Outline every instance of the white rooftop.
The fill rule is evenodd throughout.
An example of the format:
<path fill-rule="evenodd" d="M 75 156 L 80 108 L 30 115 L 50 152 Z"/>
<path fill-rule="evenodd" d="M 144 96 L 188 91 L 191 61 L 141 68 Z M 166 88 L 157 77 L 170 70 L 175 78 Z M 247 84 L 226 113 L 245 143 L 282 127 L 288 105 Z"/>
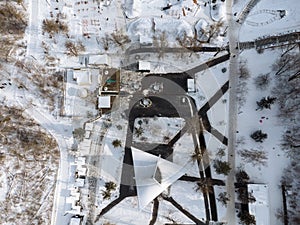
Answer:
<path fill-rule="evenodd" d="M 193 79 L 187 79 L 187 86 L 188 92 L 194 92 L 195 90 L 195 80 Z"/>
<path fill-rule="evenodd" d="M 99 96 L 98 99 L 98 108 L 110 108 L 111 106 L 111 97 L 109 96 Z"/>
<path fill-rule="evenodd" d="M 81 221 L 81 219 L 79 218 L 71 218 L 70 221 L 69 225 L 80 225 Z"/>
<path fill-rule="evenodd" d="M 178 180 L 181 176 L 185 174 L 186 170 L 184 167 L 156 156 L 132 147 L 132 152 L 134 168 L 138 199 L 140 209 L 144 209 L 148 204 L 160 194 L 164 191 L 173 183 Z M 159 169 L 160 178 L 158 180 L 157 175 Z"/>
<path fill-rule="evenodd" d="M 109 64 L 110 59 L 107 54 L 104 54 L 100 55 L 90 55 L 89 58 L 89 64 L 92 65 L 109 65 L 110 63 Z"/>
<path fill-rule="evenodd" d="M 92 131 L 93 129 L 93 123 L 86 123 L 85 126 L 85 130 Z"/>
<path fill-rule="evenodd" d="M 144 61 L 139 61 L 138 64 L 138 70 L 143 71 L 150 71 L 151 67 L 151 66 L 150 62 Z"/>
<path fill-rule="evenodd" d="M 248 192 L 253 194 L 252 195 L 256 198 L 256 201 L 252 203 L 249 203 L 249 213 L 255 216 L 256 218 L 256 225 L 263 225 L 270 224 L 270 215 L 269 200 L 268 196 L 269 196 L 268 186 L 264 184 L 248 184 Z"/>
<path fill-rule="evenodd" d="M 91 75 L 90 71 L 86 70 L 74 70 L 73 73 L 73 79 L 76 79 L 78 85 L 82 86 L 86 86 L 91 84 L 92 83 L 91 79 Z"/>

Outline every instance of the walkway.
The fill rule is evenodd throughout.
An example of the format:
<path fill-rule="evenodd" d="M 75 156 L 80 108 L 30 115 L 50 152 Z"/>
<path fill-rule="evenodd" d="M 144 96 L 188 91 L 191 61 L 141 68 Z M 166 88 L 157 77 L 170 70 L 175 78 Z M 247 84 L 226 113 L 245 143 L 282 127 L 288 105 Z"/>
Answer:
<path fill-rule="evenodd" d="M 229 66 L 229 85 L 230 83 L 229 92 L 229 110 L 228 133 L 228 158 L 227 160 L 230 165 L 231 169 L 230 173 L 228 174 L 226 183 L 227 189 L 227 193 L 229 197 L 229 201 L 227 203 L 226 219 L 228 224 L 232 225 L 237 224 L 236 218 L 235 207 L 235 189 L 234 185 L 235 173 L 235 151 L 237 119 L 237 105 L 236 98 L 238 78 L 238 49 L 235 47 L 238 42 L 238 34 L 240 26 L 235 22 L 233 17 L 232 10 L 233 0 L 227 0 L 226 3 L 226 7 L 228 27 L 229 43 L 229 47 L 231 54 Z M 247 15 L 245 13 L 243 16 Z"/>
<path fill-rule="evenodd" d="M 288 44 L 299 43 L 300 43 L 300 32 L 291 32 L 293 33 L 288 33 L 280 35 L 275 35 L 257 39 L 253 41 L 243 42 L 238 42 L 238 46 L 239 50 L 250 49 L 254 48 L 259 49 L 263 49 L 267 48 L 276 47 Z"/>

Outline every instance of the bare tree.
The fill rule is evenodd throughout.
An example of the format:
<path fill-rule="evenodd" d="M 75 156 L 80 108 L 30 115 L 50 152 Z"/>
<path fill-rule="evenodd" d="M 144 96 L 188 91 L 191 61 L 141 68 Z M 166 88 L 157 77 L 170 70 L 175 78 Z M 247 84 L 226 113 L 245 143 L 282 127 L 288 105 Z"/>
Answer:
<path fill-rule="evenodd" d="M 271 79 L 270 74 L 268 73 L 266 74 L 261 74 L 255 78 L 254 79 L 254 83 L 257 89 L 264 90 L 269 86 Z"/>
<path fill-rule="evenodd" d="M 217 199 L 223 206 L 227 206 L 227 202 L 229 201 L 229 198 L 226 192 L 222 192 L 220 193 L 219 194 Z"/>
<path fill-rule="evenodd" d="M 238 152 L 239 156 L 240 155 L 244 162 L 252 164 L 254 166 L 261 165 L 266 166 L 268 157 L 267 156 L 266 152 L 265 152 L 261 150 L 249 149 L 251 150 L 244 149 Z"/>
<path fill-rule="evenodd" d="M 107 34 L 105 34 L 105 36 L 101 38 L 99 42 L 102 46 L 105 51 L 108 51 L 110 46 L 112 43 L 112 41 L 109 35 Z"/>
<path fill-rule="evenodd" d="M 300 126 L 294 125 L 290 127 L 292 128 L 290 129 L 285 131 L 282 136 L 281 143 L 281 147 L 288 152 L 294 153 L 292 152 L 297 151 L 299 151 L 300 147 Z"/>
<path fill-rule="evenodd" d="M 26 18 L 25 14 L 18 9 L 12 4 L 8 2 L 4 3 L 6 4 L 1 4 L 0 7 L 0 33 L 5 34 L 19 34 L 24 33 L 25 29 L 27 25 Z"/>
<path fill-rule="evenodd" d="M 67 25 L 67 24 L 59 19 L 44 19 L 42 25 L 42 27 L 43 31 L 49 33 L 51 35 L 61 33 L 66 33 L 70 30 L 69 29 Z"/>
<path fill-rule="evenodd" d="M 220 20 L 218 21 L 213 24 L 209 26 L 209 30 L 205 32 L 207 33 L 205 34 L 209 37 L 208 38 L 207 42 L 210 43 L 211 39 L 218 36 L 220 32 L 222 27 L 223 27 L 224 23 L 222 20 Z"/>
<path fill-rule="evenodd" d="M 71 56 L 77 56 L 81 53 L 85 51 L 85 47 L 81 41 L 74 42 L 70 41 L 66 41 L 65 43 L 65 47 L 67 51 L 67 54 Z"/>
<path fill-rule="evenodd" d="M 221 174 L 228 175 L 231 169 L 230 164 L 227 162 L 219 160 L 215 160 L 213 165 L 214 169 L 215 167 L 216 173 Z"/>
<path fill-rule="evenodd" d="M 118 30 L 114 31 L 111 35 L 112 39 L 116 44 L 122 48 L 128 43 L 130 43 L 130 39 L 129 39 L 128 35 L 124 34 L 123 31 Z"/>

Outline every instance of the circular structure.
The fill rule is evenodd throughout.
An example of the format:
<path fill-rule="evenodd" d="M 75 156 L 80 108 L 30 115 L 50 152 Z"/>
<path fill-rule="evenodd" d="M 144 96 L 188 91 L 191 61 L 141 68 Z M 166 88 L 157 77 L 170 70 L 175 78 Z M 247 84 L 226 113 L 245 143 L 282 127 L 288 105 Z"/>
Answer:
<path fill-rule="evenodd" d="M 144 107 L 144 108 L 148 108 L 152 105 L 152 101 L 148 98 L 144 98 L 140 100 L 140 105 Z"/>
<path fill-rule="evenodd" d="M 88 96 L 88 92 L 87 89 L 83 88 L 83 89 L 78 90 L 78 96 L 81 98 L 86 98 Z"/>

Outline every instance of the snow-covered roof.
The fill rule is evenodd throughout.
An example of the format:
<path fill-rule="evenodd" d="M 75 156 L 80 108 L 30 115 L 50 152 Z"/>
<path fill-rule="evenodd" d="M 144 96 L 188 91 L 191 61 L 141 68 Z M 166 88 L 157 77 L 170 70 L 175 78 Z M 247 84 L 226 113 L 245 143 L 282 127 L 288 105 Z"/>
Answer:
<path fill-rule="evenodd" d="M 84 183 L 85 179 L 79 178 L 78 177 L 75 181 L 75 186 L 79 187 L 83 187 L 84 185 Z"/>
<path fill-rule="evenodd" d="M 84 165 L 86 161 L 86 158 L 82 156 L 80 157 L 75 158 L 75 163 L 78 165 Z"/>
<path fill-rule="evenodd" d="M 187 79 L 187 86 L 188 92 L 194 92 L 195 90 L 195 79 Z"/>
<path fill-rule="evenodd" d="M 138 70 L 141 71 L 149 71 L 150 73 L 151 66 L 150 62 L 145 61 L 141 61 L 141 59 L 138 64 Z"/>
<path fill-rule="evenodd" d="M 98 108 L 110 108 L 111 106 L 111 97 L 109 96 L 99 96 L 98 99 Z"/>
<path fill-rule="evenodd" d="M 270 215 L 269 202 L 268 195 L 269 197 L 268 186 L 265 184 L 248 184 L 248 190 L 249 194 L 251 192 L 254 197 L 255 197 L 256 201 L 252 203 L 249 203 L 249 213 L 255 216 L 256 218 L 256 225 L 261 225 L 270 224 Z"/>
<path fill-rule="evenodd" d="M 153 44 L 153 38 L 145 35 L 141 35 L 140 33 L 139 37 L 139 41 L 141 45 L 149 45 Z"/>
<path fill-rule="evenodd" d="M 108 59 L 110 59 L 108 55 L 107 54 L 103 54 L 101 55 L 90 55 L 89 58 L 88 62 L 90 62 L 87 64 L 92 65 L 107 65 L 111 64 L 109 62 L 110 60 Z"/>
<path fill-rule="evenodd" d="M 71 218 L 70 221 L 69 225 L 80 225 L 81 221 L 81 219 L 79 218 Z"/>
<path fill-rule="evenodd" d="M 91 131 L 92 129 L 93 131 L 93 123 L 86 123 L 85 126 L 85 130 Z"/>
<path fill-rule="evenodd" d="M 186 170 L 184 167 L 156 156 L 132 147 L 132 152 L 134 168 L 138 199 L 140 209 L 144 209 L 149 203 L 165 190 L 173 183 L 178 180 L 181 176 L 185 174 Z M 158 169 L 159 171 L 159 179 L 158 176 Z"/>
<path fill-rule="evenodd" d="M 91 79 L 91 75 L 90 71 L 86 70 L 74 70 L 73 73 L 73 79 L 76 79 L 78 85 L 82 86 L 89 85 L 92 83 Z"/>

